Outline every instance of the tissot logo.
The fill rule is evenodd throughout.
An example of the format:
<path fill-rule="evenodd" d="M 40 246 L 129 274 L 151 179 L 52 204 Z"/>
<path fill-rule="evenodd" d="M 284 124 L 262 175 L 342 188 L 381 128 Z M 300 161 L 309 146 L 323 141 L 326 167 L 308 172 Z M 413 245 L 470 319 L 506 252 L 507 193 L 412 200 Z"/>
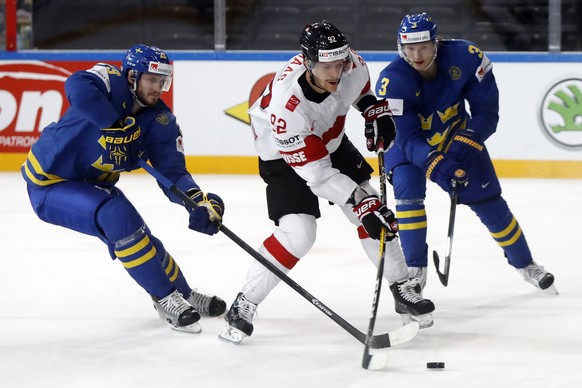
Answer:
<path fill-rule="evenodd" d="M 578 149 L 582 148 L 582 78 L 578 77 L 569 77 L 558 81 L 549 86 L 541 101 L 539 108 L 539 119 L 541 128 L 551 141 L 555 144 L 568 149 Z"/>

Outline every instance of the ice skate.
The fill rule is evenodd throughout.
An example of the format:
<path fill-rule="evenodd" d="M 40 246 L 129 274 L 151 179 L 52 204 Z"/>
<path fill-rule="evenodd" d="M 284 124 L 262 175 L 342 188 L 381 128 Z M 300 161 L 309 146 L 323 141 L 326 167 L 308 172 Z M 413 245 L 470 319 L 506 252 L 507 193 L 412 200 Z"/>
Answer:
<path fill-rule="evenodd" d="M 404 324 L 406 324 L 413 320 L 419 323 L 420 328 L 428 328 L 434 324 L 431 313 L 435 310 L 433 302 L 427 299 L 423 299 L 415 289 L 418 284 L 409 280 L 402 282 L 390 284 L 390 288 L 394 297 L 395 305 L 395 311 L 401 315 Z"/>
<path fill-rule="evenodd" d="M 558 292 L 554 285 L 554 275 L 545 270 L 543 266 L 537 265 L 533 260 L 530 264 L 523 268 L 518 268 L 517 270 L 522 276 L 525 281 L 532 284 L 547 294 L 558 295 Z"/>
<path fill-rule="evenodd" d="M 201 327 L 198 322 L 200 318 L 200 314 L 191 306 L 187 302 L 177 290 L 176 290 L 164 298 L 159 299 L 152 296 L 154 307 L 157 311 L 161 319 L 167 321 L 173 330 L 196 334 L 201 332 Z"/>
<path fill-rule="evenodd" d="M 244 338 L 251 335 L 253 331 L 253 327 L 252 320 L 257 307 L 257 305 L 250 302 L 246 299 L 243 293 L 239 293 L 236 298 L 225 317 L 226 325 L 219 335 L 219 339 L 236 344 L 240 344 Z"/>
<path fill-rule="evenodd" d="M 423 291 L 426 285 L 427 281 L 427 267 L 409 267 L 409 274 L 412 285 L 413 283 L 414 290 L 418 293 L 421 298 L 423 297 Z"/>
<path fill-rule="evenodd" d="M 224 313 L 226 309 L 226 304 L 224 300 L 217 296 L 204 294 L 194 289 L 186 300 L 193 307 L 198 311 L 201 316 L 208 316 L 215 317 L 220 315 Z"/>

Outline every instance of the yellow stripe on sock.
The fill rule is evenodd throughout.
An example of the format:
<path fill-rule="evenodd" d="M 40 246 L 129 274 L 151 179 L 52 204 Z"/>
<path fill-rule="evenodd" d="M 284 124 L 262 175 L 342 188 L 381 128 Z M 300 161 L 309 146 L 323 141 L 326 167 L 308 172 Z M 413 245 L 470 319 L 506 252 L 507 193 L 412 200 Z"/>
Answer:
<path fill-rule="evenodd" d="M 522 235 L 522 231 L 520 227 L 518 227 L 518 229 L 514 236 L 510 239 L 504 242 L 498 242 L 499 246 L 503 247 L 514 244 L 517 239 Z"/>
<path fill-rule="evenodd" d="M 157 252 L 155 247 L 153 246 L 152 245 L 152 249 L 144 255 L 134 260 L 128 262 L 124 262 L 122 261 L 124 267 L 127 268 L 133 268 L 142 264 L 148 261 L 155 256 Z"/>
<path fill-rule="evenodd" d="M 405 230 L 416 230 L 418 229 L 427 228 L 427 221 L 422 221 L 424 222 L 408 223 L 399 223 L 399 229 L 400 231 Z"/>
<path fill-rule="evenodd" d="M 420 209 L 418 210 L 398 211 L 396 211 L 396 216 L 398 219 L 403 218 L 408 218 L 426 216 L 426 209 Z"/>
<path fill-rule="evenodd" d="M 508 235 L 515 227 L 517 223 L 517 221 L 515 217 L 514 216 L 511 222 L 508 227 L 501 231 L 500 232 L 492 233 L 490 234 L 494 237 L 492 238 L 498 239 L 502 238 Z"/>
<path fill-rule="evenodd" d="M 138 252 L 144 248 L 149 244 L 150 244 L 150 240 L 148 236 L 146 234 L 143 239 L 141 241 L 134 245 L 126 249 L 119 251 L 116 250 L 115 253 L 118 258 L 122 258 L 125 257 L 130 256 Z"/>

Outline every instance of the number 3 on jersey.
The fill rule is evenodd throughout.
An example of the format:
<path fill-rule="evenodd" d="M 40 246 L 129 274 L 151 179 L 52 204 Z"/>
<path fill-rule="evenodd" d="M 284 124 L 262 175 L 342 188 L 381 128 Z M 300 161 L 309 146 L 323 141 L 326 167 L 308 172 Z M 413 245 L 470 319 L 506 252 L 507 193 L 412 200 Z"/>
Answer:
<path fill-rule="evenodd" d="M 286 122 L 285 120 L 281 118 L 277 118 L 274 114 L 270 114 L 270 121 L 273 132 L 277 134 L 281 134 L 286 132 Z"/>

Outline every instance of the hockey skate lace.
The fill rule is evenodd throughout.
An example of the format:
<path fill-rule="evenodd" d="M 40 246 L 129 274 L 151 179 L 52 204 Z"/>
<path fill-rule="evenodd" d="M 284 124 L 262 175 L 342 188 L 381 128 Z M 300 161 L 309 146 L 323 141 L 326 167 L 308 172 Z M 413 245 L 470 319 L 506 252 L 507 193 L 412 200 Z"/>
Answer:
<path fill-rule="evenodd" d="M 419 295 L 414 292 L 414 287 L 415 283 L 412 281 L 407 281 L 402 284 L 398 285 L 400 295 L 401 295 L 403 299 L 407 301 L 412 303 L 416 303 L 422 300 L 422 299 Z"/>
<path fill-rule="evenodd" d="M 191 294 L 191 298 L 189 300 L 195 309 L 199 312 L 204 314 L 208 314 L 209 312 L 211 302 L 214 296 L 210 296 L 196 291 L 198 289 L 194 289 Z"/>
<path fill-rule="evenodd" d="M 411 287 L 414 288 L 417 284 L 423 289 L 426 284 L 427 278 L 427 276 L 426 269 L 420 268 L 415 268 L 415 270 L 411 272 L 410 277 Z"/>
<path fill-rule="evenodd" d="M 239 298 L 237 305 L 238 315 L 245 320 L 249 322 L 251 322 L 257 306 L 243 298 Z"/>
<path fill-rule="evenodd" d="M 546 275 L 546 271 L 543 269 L 544 267 L 535 264 L 525 270 L 530 279 L 538 282 Z"/>
<path fill-rule="evenodd" d="M 183 298 L 178 291 L 174 291 L 173 293 L 168 296 L 165 300 L 161 300 L 160 304 L 168 313 L 173 315 L 177 317 L 182 313 L 191 307 Z"/>

